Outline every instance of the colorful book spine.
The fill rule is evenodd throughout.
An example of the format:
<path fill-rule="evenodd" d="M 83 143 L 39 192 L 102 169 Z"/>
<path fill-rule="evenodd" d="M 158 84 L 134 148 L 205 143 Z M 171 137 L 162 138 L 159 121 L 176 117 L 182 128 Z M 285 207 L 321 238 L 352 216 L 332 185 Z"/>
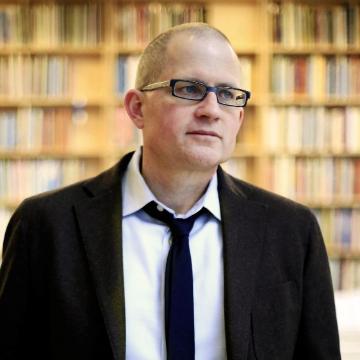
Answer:
<path fill-rule="evenodd" d="M 205 8 L 202 4 L 170 3 L 158 3 L 153 2 L 149 3 L 141 3 L 126 5 L 119 5 L 115 20 L 117 25 L 116 34 L 116 39 L 120 44 L 134 46 L 134 45 L 143 46 L 151 40 L 157 35 L 163 31 L 173 26 L 186 22 L 205 22 Z"/>
<path fill-rule="evenodd" d="M 330 268 L 333 284 L 334 290 L 343 290 L 360 289 L 360 261 L 347 259 L 331 258 L 330 261 Z"/>
<path fill-rule="evenodd" d="M 102 14 L 103 8 L 102 3 L 95 3 L 75 4 L 33 4 L 30 6 L 26 4 L 4 4 L 0 6 L 0 44 L 27 44 L 39 46 L 57 46 L 61 45 L 84 46 L 96 46 L 102 42 L 103 34 Z"/>
<path fill-rule="evenodd" d="M 320 45 L 341 47 L 348 46 L 360 46 L 360 5 L 355 3 L 333 4 L 324 4 L 320 7 L 315 4 L 310 4 L 290 2 L 276 2 L 272 7 L 272 36 L 275 43 L 288 47 L 297 47 L 313 45 Z"/>
<path fill-rule="evenodd" d="M 324 56 L 320 55 L 301 56 L 277 55 L 272 58 L 272 68 L 271 91 L 274 95 L 287 98 L 292 96 L 301 95 L 306 95 L 317 98 L 343 98 L 360 95 L 360 57 L 351 55 L 347 56 L 339 55 Z"/>
<path fill-rule="evenodd" d="M 360 154 L 360 107 L 331 107 L 291 106 L 286 107 L 271 107 L 268 112 L 266 117 L 261 120 L 261 143 L 263 144 L 265 151 L 278 153 L 283 152 L 293 154 L 301 153 L 310 155 L 316 153 L 323 155 L 327 154 L 331 155 L 342 154 L 352 155 Z"/>
<path fill-rule="evenodd" d="M 40 159 L 42 160 L 0 160 L 0 199 L 15 201 L 19 201 L 29 196 L 42 192 L 51 190 L 77 181 L 93 175 L 97 172 L 97 165 L 87 160 L 79 160 L 75 159 L 71 160 Z"/>
<path fill-rule="evenodd" d="M 51 150 L 64 151 L 67 149 L 72 128 L 74 126 L 72 118 L 72 108 L 20 108 L 16 110 L 0 111 L 0 150 L 7 151 L 18 150 L 22 151 L 33 150 L 39 151 L 44 150 Z"/>
<path fill-rule="evenodd" d="M 63 56 L 52 56 L 42 55 L 34 56 L 12 55 L 10 56 L 0 56 L 0 96 L 15 98 L 20 98 L 24 96 L 68 96 L 72 94 L 73 88 L 71 79 L 73 74 L 71 61 L 69 57 Z"/>
<path fill-rule="evenodd" d="M 311 204 L 321 203 L 328 204 L 333 202 L 346 203 L 350 203 L 360 198 L 359 187 L 357 178 L 359 174 L 360 158 L 335 158 L 326 156 L 322 157 L 298 157 L 282 155 L 270 159 L 266 174 L 263 178 L 267 179 L 266 187 L 270 190 L 299 201 Z"/>

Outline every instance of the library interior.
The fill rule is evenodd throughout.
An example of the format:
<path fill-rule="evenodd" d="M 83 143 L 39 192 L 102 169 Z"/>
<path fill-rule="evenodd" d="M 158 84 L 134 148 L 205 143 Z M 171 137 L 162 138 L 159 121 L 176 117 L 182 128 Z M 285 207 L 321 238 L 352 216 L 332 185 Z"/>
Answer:
<path fill-rule="evenodd" d="M 123 109 L 124 93 L 133 86 L 139 57 L 144 46 L 159 33 L 171 26 L 187 22 L 207 22 L 224 32 L 234 46 L 242 67 L 242 87 L 251 91 L 251 97 L 245 110 L 245 120 L 237 140 L 236 149 L 230 160 L 223 164 L 224 169 L 235 176 L 309 206 L 314 212 L 319 222 L 327 249 L 335 292 L 343 359 L 360 359 L 360 3 L 352 0 L 242 0 L 148 1 L 103 0 L 85 1 L 7 0 L 0 3 L 0 244 L 11 215 L 24 198 L 63 186 L 94 175 L 114 164 L 123 154 L 141 145 L 141 137 Z"/>

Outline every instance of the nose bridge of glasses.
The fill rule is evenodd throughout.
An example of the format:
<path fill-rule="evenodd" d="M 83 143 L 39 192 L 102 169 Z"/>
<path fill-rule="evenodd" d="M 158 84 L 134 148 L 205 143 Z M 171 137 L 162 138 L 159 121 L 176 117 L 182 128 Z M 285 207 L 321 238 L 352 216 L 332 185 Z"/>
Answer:
<path fill-rule="evenodd" d="M 205 94 L 209 94 L 207 93 L 212 92 L 216 94 L 217 95 L 218 88 L 216 87 L 209 86 L 205 86 L 206 89 Z"/>
<path fill-rule="evenodd" d="M 210 92 L 211 94 L 211 92 L 215 94 L 217 102 L 218 102 L 218 89 L 217 87 L 209 86 L 204 85 L 204 89 L 205 89 L 203 97 L 203 100 Z"/>

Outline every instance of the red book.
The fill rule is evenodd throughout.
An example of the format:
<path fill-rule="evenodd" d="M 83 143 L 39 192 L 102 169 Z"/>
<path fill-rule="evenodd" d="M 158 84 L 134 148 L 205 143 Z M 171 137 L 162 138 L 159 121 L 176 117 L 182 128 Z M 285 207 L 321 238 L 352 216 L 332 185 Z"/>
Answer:
<path fill-rule="evenodd" d="M 304 57 L 297 57 L 294 62 L 295 79 L 294 85 L 295 83 L 295 94 L 305 94 L 307 91 L 307 59 Z"/>
<path fill-rule="evenodd" d="M 355 161 L 354 159 L 354 193 L 355 197 L 359 198 L 360 196 L 360 159 L 356 159 Z"/>

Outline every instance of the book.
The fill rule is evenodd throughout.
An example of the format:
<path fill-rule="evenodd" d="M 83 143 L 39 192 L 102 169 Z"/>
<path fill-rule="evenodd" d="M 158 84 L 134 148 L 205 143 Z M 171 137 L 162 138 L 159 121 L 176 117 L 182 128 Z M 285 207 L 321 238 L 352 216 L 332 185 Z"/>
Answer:
<path fill-rule="evenodd" d="M 299 95 L 310 95 L 318 97 L 318 99 L 338 99 L 359 96 L 360 92 L 359 78 L 360 68 L 360 60 L 357 56 L 335 55 L 311 55 L 303 56 L 275 55 L 272 60 L 272 72 L 271 90 L 274 95 L 284 97 L 293 97 Z"/>
<path fill-rule="evenodd" d="M 272 36 L 274 42 L 289 47 L 313 46 L 317 45 L 326 46 L 332 45 L 341 48 L 351 45 L 359 46 L 359 13 L 360 5 L 353 3 L 346 3 L 342 4 L 330 3 L 324 3 L 321 7 L 314 3 L 304 3 L 282 2 L 277 1 L 273 7 L 272 16 Z"/>
<path fill-rule="evenodd" d="M 133 45 L 143 46 L 160 33 L 173 26 L 186 22 L 206 22 L 205 12 L 205 8 L 203 4 L 189 4 L 177 2 L 169 3 L 152 2 L 150 3 L 122 4 L 118 5 L 118 10 L 115 15 L 116 33 L 116 41 L 124 46 L 135 46 Z"/>
<path fill-rule="evenodd" d="M 332 154 L 343 154 L 347 155 L 356 154 L 360 154 L 360 108 L 356 107 L 333 107 L 291 106 L 285 107 L 279 106 L 269 108 L 267 117 L 262 119 L 261 126 L 261 139 L 266 151 L 271 152 L 281 152 L 285 151 L 295 155 L 299 153 L 307 154 L 311 154 L 315 152 L 321 155 Z"/>
<path fill-rule="evenodd" d="M 97 174 L 97 164 L 89 160 L 73 159 L 53 159 L 41 158 L 34 160 L 0 160 L 0 199 L 4 199 L 10 201 L 18 202 L 29 196 L 42 192 L 51 190 Z"/>
<path fill-rule="evenodd" d="M 4 150 L 35 151 L 49 150 L 52 151 L 66 150 L 68 146 L 69 133 L 72 125 L 72 108 L 28 108 L 24 107 L 16 110 L 0 111 L 0 149 Z"/>

